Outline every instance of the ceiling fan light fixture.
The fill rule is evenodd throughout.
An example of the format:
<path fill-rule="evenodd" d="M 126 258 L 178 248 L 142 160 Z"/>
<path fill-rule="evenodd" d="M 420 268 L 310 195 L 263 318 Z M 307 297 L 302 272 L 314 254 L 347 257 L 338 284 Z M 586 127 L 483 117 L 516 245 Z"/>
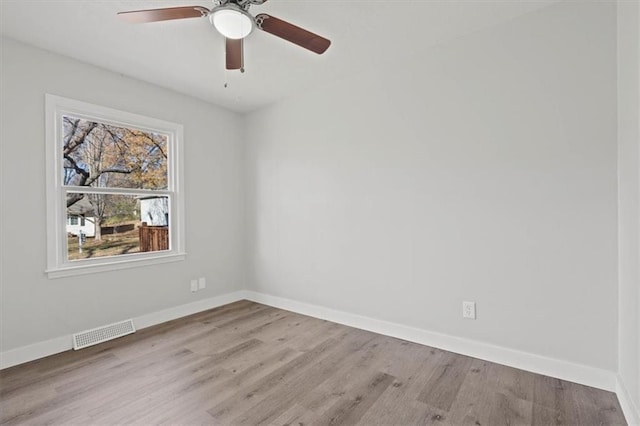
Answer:
<path fill-rule="evenodd" d="M 231 39 L 242 39 L 251 33 L 254 27 L 254 22 L 253 17 L 243 10 L 238 7 L 230 5 L 216 7 L 210 15 L 210 20 L 214 27 L 225 37 Z"/>

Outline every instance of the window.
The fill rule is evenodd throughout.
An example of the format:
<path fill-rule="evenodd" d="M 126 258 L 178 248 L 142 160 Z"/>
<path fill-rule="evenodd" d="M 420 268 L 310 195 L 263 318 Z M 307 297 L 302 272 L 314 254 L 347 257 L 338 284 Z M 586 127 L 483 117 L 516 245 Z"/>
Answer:
<path fill-rule="evenodd" d="M 47 94 L 47 188 L 48 276 L 52 278 L 184 259 L 184 238 L 181 162 L 182 126 L 177 124 Z"/>

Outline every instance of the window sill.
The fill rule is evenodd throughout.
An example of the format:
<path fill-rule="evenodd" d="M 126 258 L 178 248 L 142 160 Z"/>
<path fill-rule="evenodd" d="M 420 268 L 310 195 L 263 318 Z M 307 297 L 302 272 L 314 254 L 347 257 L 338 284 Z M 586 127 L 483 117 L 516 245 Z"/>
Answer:
<path fill-rule="evenodd" d="M 106 262 L 90 264 L 83 264 L 75 266 L 67 266 L 49 269 L 45 271 L 49 279 L 53 279 L 102 272 L 106 272 L 145 266 L 186 260 L 186 253 L 173 253 L 175 254 L 158 255 L 151 257 L 140 258 L 136 259 L 116 260 Z"/>

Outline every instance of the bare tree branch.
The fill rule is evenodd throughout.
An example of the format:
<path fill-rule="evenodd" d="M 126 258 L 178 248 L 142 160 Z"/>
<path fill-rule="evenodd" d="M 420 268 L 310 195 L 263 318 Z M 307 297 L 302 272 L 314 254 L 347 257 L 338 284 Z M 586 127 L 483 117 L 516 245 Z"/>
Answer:
<path fill-rule="evenodd" d="M 78 131 L 78 124 L 79 120 L 73 123 L 72 132 L 67 141 L 65 141 L 63 153 L 66 155 L 72 152 L 86 141 L 88 136 L 96 127 L 97 123 L 93 122 L 89 122 L 87 127 L 83 128 Z"/>

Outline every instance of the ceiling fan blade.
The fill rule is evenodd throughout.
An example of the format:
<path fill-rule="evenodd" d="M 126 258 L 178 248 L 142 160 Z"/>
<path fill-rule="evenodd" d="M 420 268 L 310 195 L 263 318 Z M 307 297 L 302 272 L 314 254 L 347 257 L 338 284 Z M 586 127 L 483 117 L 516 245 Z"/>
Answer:
<path fill-rule="evenodd" d="M 226 38 L 226 70 L 235 70 L 239 69 L 242 70 L 244 66 L 243 61 L 243 39 L 232 39 Z"/>
<path fill-rule="evenodd" d="M 208 8 L 200 6 L 185 6 L 183 7 L 179 7 L 155 9 L 133 11 L 119 12 L 118 16 L 127 21 L 133 23 L 143 23 L 190 18 L 204 17 L 209 15 L 210 11 Z"/>
<path fill-rule="evenodd" d="M 265 14 L 258 14 L 255 19 L 258 28 L 269 33 L 319 54 L 325 53 L 332 41 L 306 30 L 275 17 Z"/>

